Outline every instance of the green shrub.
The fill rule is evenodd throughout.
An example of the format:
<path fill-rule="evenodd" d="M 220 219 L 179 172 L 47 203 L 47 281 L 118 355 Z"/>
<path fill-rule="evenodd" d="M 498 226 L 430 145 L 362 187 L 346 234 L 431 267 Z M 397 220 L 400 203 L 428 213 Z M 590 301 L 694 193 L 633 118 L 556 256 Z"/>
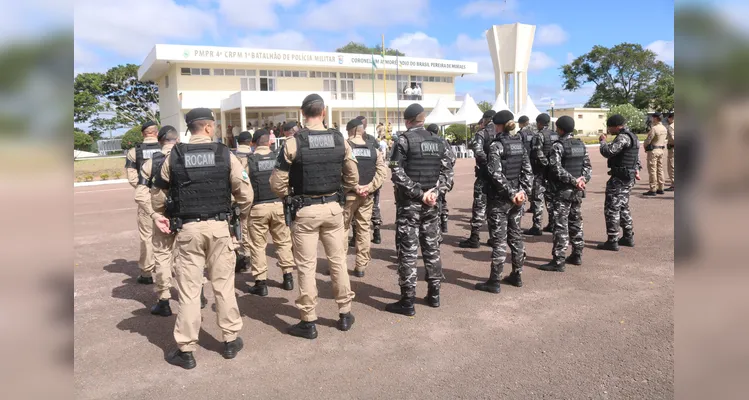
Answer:
<path fill-rule="evenodd" d="M 108 180 L 109 178 L 109 174 L 105 173 L 104 173 L 100 175 L 101 180 Z"/>
<path fill-rule="evenodd" d="M 82 151 L 90 151 L 92 146 L 94 145 L 93 139 L 87 134 L 80 130 L 76 129 L 74 131 L 74 149 Z"/>
<path fill-rule="evenodd" d="M 138 144 L 143 142 L 142 134 L 139 126 L 137 126 L 132 128 L 128 131 L 122 136 L 121 146 L 123 150 L 128 150 L 132 148 Z"/>
<path fill-rule="evenodd" d="M 624 104 L 611 107 L 611 108 L 607 115 L 607 118 L 615 114 L 620 114 L 627 120 L 626 126 L 634 133 L 638 133 L 643 132 L 646 128 L 646 120 L 645 113 L 641 110 L 638 109 L 631 104 Z"/>
<path fill-rule="evenodd" d="M 118 171 L 113 173 L 115 174 L 114 175 L 115 179 L 119 179 L 122 175 L 122 173 Z"/>
<path fill-rule="evenodd" d="M 93 178 L 95 178 L 91 175 L 85 175 L 84 177 L 83 175 L 83 179 L 87 182 L 89 182 L 93 181 Z"/>

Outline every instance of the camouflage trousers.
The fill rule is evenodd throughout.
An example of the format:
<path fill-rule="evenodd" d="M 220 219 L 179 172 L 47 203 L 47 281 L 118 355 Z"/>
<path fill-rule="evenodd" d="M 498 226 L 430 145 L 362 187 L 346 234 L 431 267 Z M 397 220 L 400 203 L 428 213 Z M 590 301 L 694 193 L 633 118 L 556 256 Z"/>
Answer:
<path fill-rule="evenodd" d="M 474 183 L 473 194 L 472 216 L 470 222 L 472 234 L 478 234 L 486 219 L 487 198 L 486 195 L 486 182 L 480 178 L 476 178 Z"/>
<path fill-rule="evenodd" d="M 438 198 L 437 205 L 439 208 L 440 221 L 446 224 L 449 218 L 449 210 L 445 194 L 441 194 Z"/>
<path fill-rule="evenodd" d="M 379 228 L 382 224 L 382 219 L 380 209 L 380 188 L 374 192 L 373 200 L 374 200 L 371 222 L 373 228 Z"/>
<path fill-rule="evenodd" d="M 546 180 L 543 175 L 534 175 L 532 191 L 530 198 L 531 208 L 533 212 L 532 221 L 533 225 L 532 226 L 540 229 L 542 224 L 544 207 L 547 210 L 549 218 L 549 225 L 554 221 L 552 204 L 553 200 L 551 192 L 545 187 Z"/>
<path fill-rule="evenodd" d="M 583 220 L 581 210 L 582 200 L 578 198 L 569 199 L 564 196 L 554 196 L 552 207 L 554 216 L 552 257 L 557 263 L 564 264 L 569 241 L 572 246 L 572 253 L 582 255 L 584 245 L 583 228 Z"/>
<path fill-rule="evenodd" d="M 523 205 L 518 206 L 504 200 L 489 198 L 488 215 L 487 221 L 489 226 L 490 238 L 494 240 L 491 256 L 490 280 L 499 280 L 503 271 L 503 267 L 506 257 L 507 245 L 511 249 L 512 267 L 513 272 L 522 273 L 523 265 L 525 258 L 525 252 L 524 239 L 521 227 L 521 220 L 524 210 Z"/>
<path fill-rule="evenodd" d="M 624 236 L 628 237 L 633 235 L 633 222 L 630 211 L 629 204 L 630 192 L 635 183 L 634 179 L 627 180 L 623 180 L 617 177 L 612 177 L 607 181 L 605 193 L 604 212 L 607 233 L 609 240 L 616 240 L 619 236 L 619 228 L 622 228 Z"/>
<path fill-rule="evenodd" d="M 426 272 L 425 281 L 440 281 L 444 280 L 440 255 L 440 244 L 442 240 L 439 222 L 439 207 L 431 207 L 418 202 L 408 201 L 397 205 L 396 218 L 396 244 L 398 248 L 398 269 L 399 283 L 400 287 L 415 288 L 417 279 L 417 272 L 416 263 L 418 256 L 417 252 L 420 245 Z"/>

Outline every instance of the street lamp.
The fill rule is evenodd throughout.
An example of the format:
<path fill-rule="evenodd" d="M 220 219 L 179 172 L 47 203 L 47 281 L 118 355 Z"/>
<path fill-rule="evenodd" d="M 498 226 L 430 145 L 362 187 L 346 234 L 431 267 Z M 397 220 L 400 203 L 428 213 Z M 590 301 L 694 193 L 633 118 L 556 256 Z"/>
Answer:
<path fill-rule="evenodd" d="M 554 104 L 555 106 L 553 99 L 551 99 L 550 102 L 551 115 L 552 123 L 552 130 L 555 131 L 555 122 L 553 121 L 554 115 Z"/>

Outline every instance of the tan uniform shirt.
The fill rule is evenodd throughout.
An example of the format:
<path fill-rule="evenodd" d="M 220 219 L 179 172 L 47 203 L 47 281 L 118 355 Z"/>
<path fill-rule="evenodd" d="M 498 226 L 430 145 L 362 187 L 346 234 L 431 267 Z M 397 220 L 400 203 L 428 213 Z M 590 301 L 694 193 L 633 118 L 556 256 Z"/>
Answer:
<path fill-rule="evenodd" d="M 388 166 L 385 162 L 383 154 L 375 146 L 377 155 L 376 160 L 376 171 L 375 175 L 372 180 L 368 185 L 368 192 L 373 193 L 381 187 L 385 180 L 387 175 Z M 358 145 L 362 145 L 366 143 L 361 136 L 357 136 L 349 139 L 354 143 Z M 355 192 L 349 191 L 346 198 L 355 198 L 356 196 Z"/>
<path fill-rule="evenodd" d="M 668 145 L 672 145 L 672 147 L 675 143 L 674 121 L 674 123 L 670 124 L 667 130 L 667 141 Z"/>
<path fill-rule="evenodd" d="M 359 177 L 356 159 L 354 157 L 348 142 L 344 139 L 345 153 L 342 171 L 342 182 L 345 191 L 353 190 L 358 184 Z M 270 180 L 271 188 L 276 195 L 283 199 L 289 194 L 289 172 L 276 169 L 273 170 Z M 297 148 L 296 137 L 290 137 L 285 141 L 283 153 L 287 163 L 292 164 L 296 156 Z M 321 123 L 314 125 L 308 125 L 307 129 L 321 131 L 326 129 Z M 329 193 L 324 196 L 332 195 L 335 193 Z"/>
<path fill-rule="evenodd" d="M 238 145 L 237 148 L 237 152 L 249 154 L 252 154 L 252 150 L 250 146 L 246 145 Z M 246 168 L 247 166 L 247 158 L 245 157 L 239 157 L 239 159 L 242 165 Z"/>
<path fill-rule="evenodd" d="M 642 145 L 646 147 L 649 145 L 657 146 L 661 146 L 665 147 L 666 144 L 667 130 L 660 122 L 652 127 L 646 139 Z"/>
<path fill-rule="evenodd" d="M 149 188 L 145 185 L 138 185 L 135 190 L 135 200 L 138 205 L 144 209 L 149 216 L 153 218 L 155 213 L 154 208 L 153 210 L 152 196 L 156 196 L 161 195 L 161 191 L 156 188 Z M 141 169 L 141 175 L 147 180 L 151 178 L 152 159 L 148 159 L 144 163 Z M 161 147 L 161 152 L 167 156 L 175 144 L 168 144 Z"/>
<path fill-rule="evenodd" d="M 137 188 L 138 184 L 138 171 L 134 168 L 126 168 L 126 172 L 128 181 L 133 188 Z M 128 150 L 126 157 L 128 160 L 134 163 L 136 162 L 136 152 L 134 147 Z M 144 143 L 155 143 L 159 141 L 156 138 L 152 137 L 148 137 L 143 140 Z"/>
<path fill-rule="evenodd" d="M 245 215 L 249 213 L 253 201 L 254 195 L 248 174 L 237 157 L 230 153 L 230 177 L 231 191 L 235 202 L 241 206 L 241 214 Z M 154 219 L 160 214 L 164 214 L 166 197 L 166 190 L 156 188 L 162 194 L 152 196 L 153 209 L 157 214 L 152 215 Z M 170 167 L 169 163 L 170 157 L 170 153 L 165 159 L 161 171 L 161 177 L 164 181 L 169 182 L 170 176 Z M 188 143 L 195 144 L 199 144 L 212 143 L 211 137 L 203 135 L 192 135 Z"/>

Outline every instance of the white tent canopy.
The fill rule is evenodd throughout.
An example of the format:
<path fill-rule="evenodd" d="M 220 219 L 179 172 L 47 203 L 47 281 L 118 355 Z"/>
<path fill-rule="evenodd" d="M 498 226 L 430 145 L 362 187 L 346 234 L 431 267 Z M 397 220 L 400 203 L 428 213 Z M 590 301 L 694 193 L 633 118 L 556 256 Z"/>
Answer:
<path fill-rule="evenodd" d="M 497 97 L 495 102 L 492 108 L 495 112 L 497 112 L 505 110 L 511 111 L 508 106 L 505 102 L 503 98 L 503 94 L 501 92 Z"/>
<path fill-rule="evenodd" d="M 450 112 L 447 107 L 442 101 L 442 99 L 438 99 L 437 103 L 434 108 L 426 118 L 425 122 L 425 126 L 430 124 L 443 125 L 447 125 L 464 122 L 465 121 L 457 117 Z"/>
<path fill-rule="evenodd" d="M 456 112 L 455 117 L 461 120 L 461 121 L 465 121 L 466 125 L 475 124 L 483 117 L 483 112 L 480 110 L 475 101 L 470 95 L 471 94 L 466 94 L 464 101 L 459 110 Z"/>
<path fill-rule="evenodd" d="M 535 121 L 537 116 L 542 113 L 537 109 L 530 96 L 527 96 L 526 101 L 522 108 L 518 112 L 515 116 L 516 122 L 520 117 L 524 115 L 528 117 L 530 121 Z"/>

